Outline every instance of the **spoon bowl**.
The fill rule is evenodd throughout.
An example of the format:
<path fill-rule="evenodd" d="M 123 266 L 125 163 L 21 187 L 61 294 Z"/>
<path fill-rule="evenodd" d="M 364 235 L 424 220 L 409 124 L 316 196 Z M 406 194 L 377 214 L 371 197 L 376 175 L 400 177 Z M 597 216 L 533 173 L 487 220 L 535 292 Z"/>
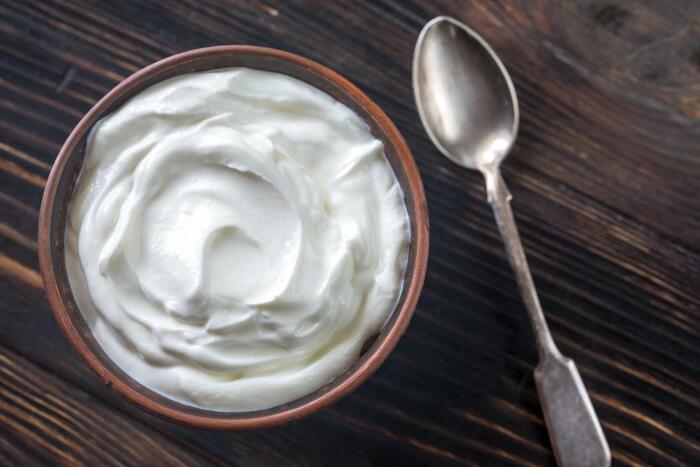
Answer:
<path fill-rule="evenodd" d="M 413 65 L 413 86 L 422 121 L 431 139 L 444 155 L 459 165 L 472 169 L 479 169 L 491 165 L 497 165 L 508 153 L 516 138 L 519 122 L 519 108 L 513 83 L 505 67 L 490 46 L 476 33 L 452 18 L 442 16 L 434 19 L 427 24 L 420 35 L 416 46 Z"/>

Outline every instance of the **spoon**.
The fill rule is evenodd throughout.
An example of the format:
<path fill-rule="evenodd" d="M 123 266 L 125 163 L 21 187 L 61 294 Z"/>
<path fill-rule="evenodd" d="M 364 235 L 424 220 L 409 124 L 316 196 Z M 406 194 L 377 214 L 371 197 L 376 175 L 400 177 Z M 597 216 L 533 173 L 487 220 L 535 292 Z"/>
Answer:
<path fill-rule="evenodd" d="M 434 19 L 425 26 L 418 39 L 413 60 L 413 86 L 420 116 L 430 138 L 445 156 L 461 166 L 481 172 L 485 178 L 489 202 L 492 206 L 499 230 L 504 241 L 509 261 L 514 271 L 536 340 L 540 360 L 534 371 L 534 377 L 548 430 L 558 464 L 567 467 L 610 466 L 610 450 L 591 402 L 574 362 L 560 353 L 553 340 L 541 308 L 510 206 L 511 196 L 500 173 L 500 165 L 515 141 L 519 122 L 518 102 L 510 76 L 493 50 L 479 35 L 462 23 L 452 18 L 442 16 Z"/>

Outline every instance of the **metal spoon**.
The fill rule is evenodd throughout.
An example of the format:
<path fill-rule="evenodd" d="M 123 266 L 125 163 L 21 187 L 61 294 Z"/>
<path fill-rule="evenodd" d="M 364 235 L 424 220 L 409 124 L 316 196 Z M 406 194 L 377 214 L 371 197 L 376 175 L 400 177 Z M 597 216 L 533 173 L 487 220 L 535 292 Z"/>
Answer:
<path fill-rule="evenodd" d="M 509 203 L 511 196 L 500 174 L 500 163 L 506 157 L 516 137 L 519 121 L 518 102 L 512 82 L 505 68 L 493 50 L 479 35 L 462 23 L 450 17 L 438 17 L 427 23 L 418 39 L 413 60 L 413 85 L 420 117 L 433 143 L 452 161 L 464 167 L 481 171 L 486 181 L 488 200 L 491 205 L 524 301 L 537 343 L 540 361 L 533 373 L 557 462 L 562 466 L 597 467 L 610 465 L 610 452 L 598 419 L 574 362 L 561 354 L 554 343 L 541 308 Z"/>

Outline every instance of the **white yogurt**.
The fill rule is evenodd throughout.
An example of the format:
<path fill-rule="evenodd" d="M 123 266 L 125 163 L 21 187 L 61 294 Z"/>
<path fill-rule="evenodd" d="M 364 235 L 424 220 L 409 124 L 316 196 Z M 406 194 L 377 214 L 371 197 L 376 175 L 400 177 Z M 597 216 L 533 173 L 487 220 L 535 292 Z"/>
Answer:
<path fill-rule="evenodd" d="M 69 211 L 66 239 L 68 276 L 82 312 L 103 350 L 132 378 L 159 393 L 186 404 L 218 411 L 243 411 L 268 408 L 305 396 L 331 381 L 356 360 L 365 341 L 379 331 L 397 303 L 405 267 L 409 234 L 404 197 L 384 154 L 383 147 L 358 115 L 320 90 L 286 75 L 242 68 L 183 75 L 148 88 L 101 121 L 92 132 L 81 174 Z"/>

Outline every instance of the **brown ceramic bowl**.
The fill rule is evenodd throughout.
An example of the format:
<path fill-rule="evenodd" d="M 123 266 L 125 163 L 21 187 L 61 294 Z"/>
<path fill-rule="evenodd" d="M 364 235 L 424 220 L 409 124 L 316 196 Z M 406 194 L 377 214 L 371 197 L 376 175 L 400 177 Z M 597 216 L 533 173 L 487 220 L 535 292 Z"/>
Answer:
<path fill-rule="evenodd" d="M 65 336 L 92 370 L 109 386 L 127 399 L 157 416 L 192 426 L 213 429 L 241 429 L 267 426 L 287 422 L 309 414 L 331 404 L 357 387 L 375 371 L 387 357 L 407 327 L 423 285 L 428 255 L 428 219 L 425 196 L 418 171 L 409 149 L 394 125 L 382 110 L 356 87 L 338 74 L 319 64 L 296 55 L 274 49 L 246 46 L 220 46 L 190 51 L 172 56 L 136 72 L 104 96 L 81 120 L 65 142 L 53 166 L 43 197 L 39 221 L 39 256 L 42 276 L 50 306 Z M 353 366 L 322 388 L 306 397 L 266 410 L 238 413 L 224 413 L 195 408 L 173 401 L 150 390 L 135 381 L 114 364 L 97 343 L 76 304 L 67 277 L 64 254 L 64 233 L 67 209 L 83 159 L 87 134 L 95 122 L 116 109 L 128 99 L 153 84 L 180 74 L 236 66 L 247 67 L 283 73 L 304 81 L 324 91 L 353 110 L 367 122 L 374 136 L 383 141 L 386 154 L 403 190 L 410 219 L 411 236 L 408 265 L 399 302 L 381 333 Z"/>

